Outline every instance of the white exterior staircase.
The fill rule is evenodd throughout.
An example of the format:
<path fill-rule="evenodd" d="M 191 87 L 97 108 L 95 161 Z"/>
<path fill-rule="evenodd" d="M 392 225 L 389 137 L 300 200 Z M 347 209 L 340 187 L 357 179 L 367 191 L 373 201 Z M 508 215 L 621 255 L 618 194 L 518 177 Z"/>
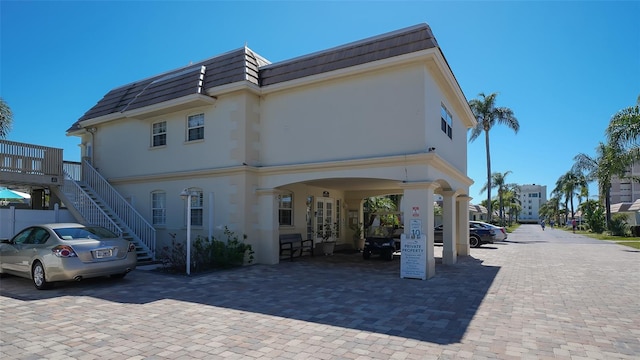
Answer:
<path fill-rule="evenodd" d="M 155 261 L 156 233 L 154 228 L 86 161 L 82 162 L 80 180 L 65 168 L 64 186 L 51 188 L 78 220 L 89 224 L 100 225 L 120 235 L 136 245 L 138 261 L 139 264 L 151 263 Z"/>

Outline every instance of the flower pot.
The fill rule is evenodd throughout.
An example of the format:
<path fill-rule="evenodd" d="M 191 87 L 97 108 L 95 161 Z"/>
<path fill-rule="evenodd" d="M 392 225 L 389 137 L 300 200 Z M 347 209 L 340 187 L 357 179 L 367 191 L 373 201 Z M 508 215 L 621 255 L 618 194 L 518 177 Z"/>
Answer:
<path fill-rule="evenodd" d="M 331 255 L 333 254 L 336 242 L 334 241 L 327 241 L 322 243 L 322 248 L 324 255 Z"/>

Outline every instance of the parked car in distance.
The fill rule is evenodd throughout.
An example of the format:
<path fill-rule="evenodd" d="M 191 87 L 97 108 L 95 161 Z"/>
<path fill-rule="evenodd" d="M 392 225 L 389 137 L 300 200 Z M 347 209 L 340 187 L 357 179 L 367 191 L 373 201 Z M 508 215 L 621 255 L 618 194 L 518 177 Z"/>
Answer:
<path fill-rule="evenodd" d="M 137 258 L 135 245 L 102 227 L 72 223 L 59 223 L 57 224 L 46 224 L 27 227 L 19 232 L 10 240 L 5 240 L 0 243 L 0 275 L 9 274 L 31 279 L 38 290 L 49 288 L 55 281 L 79 281 L 83 279 L 105 276 L 121 278 L 136 268 Z"/>
<path fill-rule="evenodd" d="M 475 227 L 480 227 L 488 229 L 492 229 L 495 231 L 494 240 L 495 241 L 502 241 L 507 239 L 508 238 L 508 234 L 506 230 L 506 228 L 494 225 L 489 223 L 478 221 L 470 221 L 470 226 Z"/>
<path fill-rule="evenodd" d="M 471 247 L 479 247 L 483 244 L 490 243 L 494 243 L 495 230 L 479 227 L 474 227 L 471 223 L 469 226 L 469 241 Z M 434 228 L 434 243 L 443 243 L 443 225 L 439 225 Z"/>

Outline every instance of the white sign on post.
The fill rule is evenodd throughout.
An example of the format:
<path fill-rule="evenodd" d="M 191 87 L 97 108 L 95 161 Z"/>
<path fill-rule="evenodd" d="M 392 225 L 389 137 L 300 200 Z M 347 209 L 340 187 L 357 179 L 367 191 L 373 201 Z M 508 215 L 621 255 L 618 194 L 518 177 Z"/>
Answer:
<path fill-rule="evenodd" d="M 401 235 L 401 278 L 410 278 L 426 280 L 427 278 L 427 240 L 425 235 L 407 237 L 406 233 Z M 412 235 L 413 233 L 413 220 L 412 222 Z"/>

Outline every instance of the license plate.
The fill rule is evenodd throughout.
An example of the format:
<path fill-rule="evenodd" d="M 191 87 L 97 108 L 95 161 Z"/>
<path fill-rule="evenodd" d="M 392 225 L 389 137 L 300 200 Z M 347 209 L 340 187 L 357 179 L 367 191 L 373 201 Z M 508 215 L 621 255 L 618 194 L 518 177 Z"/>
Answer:
<path fill-rule="evenodd" d="M 112 255 L 112 249 L 105 249 L 103 250 L 95 250 L 94 255 L 96 259 L 111 257 Z"/>

